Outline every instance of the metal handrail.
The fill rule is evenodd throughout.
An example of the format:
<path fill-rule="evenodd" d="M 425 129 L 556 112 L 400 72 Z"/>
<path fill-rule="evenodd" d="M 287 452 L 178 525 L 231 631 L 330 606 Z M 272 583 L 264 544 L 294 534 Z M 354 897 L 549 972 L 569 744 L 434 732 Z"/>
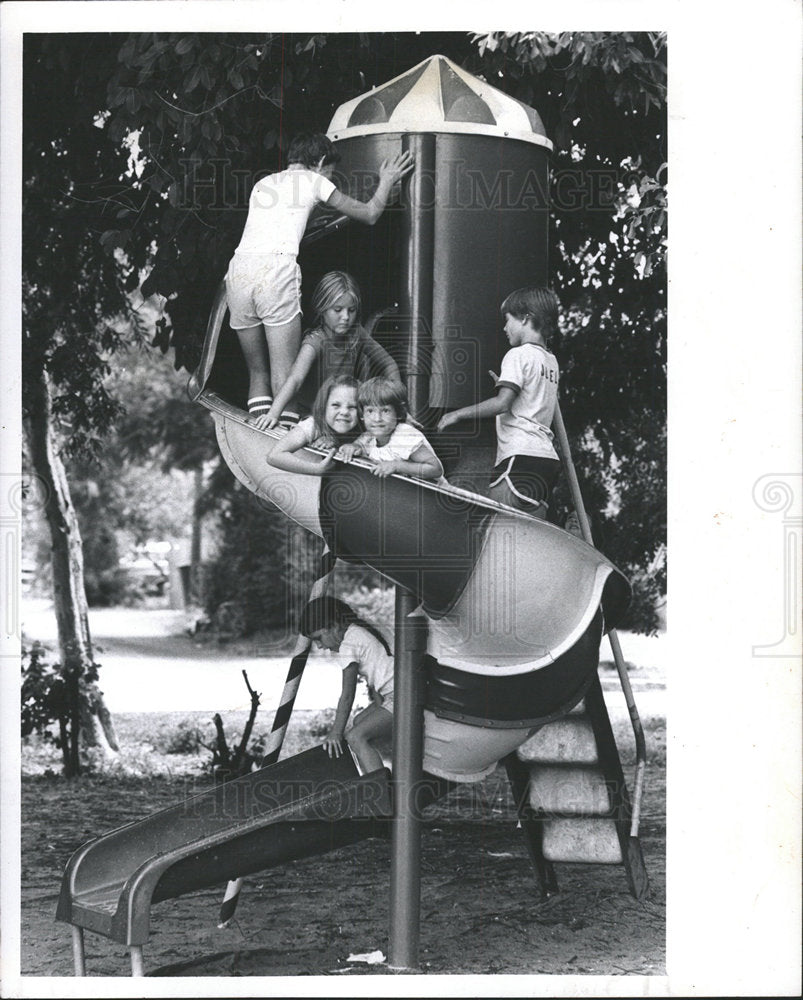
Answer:
<path fill-rule="evenodd" d="M 608 635 L 621 687 L 623 691 L 634 735 L 636 750 L 636 765 L 632 806 L 630 837 L 637 837 L 638 833 L 646 763 L 646 742 L 642 725 L 633 694 L 618 636 L 616 629 L 610 629 Z M 553 425 L 563 459 L 564 468 L 583 537 L 588 544 L 594 545 L 589 521 L 585 510 L 578 480 L 572 460 L 568 437 L 560 408 L 556 403 Z"/>

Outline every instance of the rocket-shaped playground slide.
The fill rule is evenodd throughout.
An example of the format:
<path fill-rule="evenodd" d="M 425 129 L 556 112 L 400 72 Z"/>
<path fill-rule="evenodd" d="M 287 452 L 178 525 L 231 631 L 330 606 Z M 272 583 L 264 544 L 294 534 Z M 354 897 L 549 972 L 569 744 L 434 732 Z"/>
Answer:
<path fill-rule="evenodd" d="M 557 527 L 462 489 L 394 475 L 385 479 L 373 476 L 367 462 L 338 463 L 323 477 L 296 475 L 270 467 L 266 458 L 283 431 L 256 431 L 246 416 L 210 393 L 200 397 L 213 410 L 221 453 L 238 479 L 252 492 L 279 507 L 290 518 L 323 538 L 337 557 L 367 565 L 415 596 L 427 627 L 424 771 L 451 781 L 478 781 L 493 771 L 498 761 L 522 744 L 533 729 L 566 713 L 580 701 L 596 672 L 601 631 L 617 624 L 627 604 L 630 586 L 615 566 L 593 547 Z"/>
<path fill-rule="evenodd" d="M 493 463 L 493 428 L 479 427 L 462 437 L 443 435 L 437 445 L 452 486 L 398 476 L 376 478 L 365 461 L 337 462 L 320 478 L 275 470 L 267 460 L 284 430 L 259 431 L 245 413 L 248 379 L 236 336 L 226 323 L 225 290 L 220 290 L 212 309 L 200 364 L 190 383 L 190 396 L 212 413 L 222 457 L 244 487 L 326 542 L 335 557 L 370 567 L 416 602 L 415 614 L 426 626 L 423 768 L 434 796 L 454 782 L 478 782 L 526 742 L 535 731 L 563 717 L 595 690 L 601 636 L 619 623 L 629 600 L 629 584 L 620 571 L 591 545 L 554 525 L 494 502 L 471 487 Z M 416 163 L 404 202 L 388 210 L 376 226 L 344 230 L 343 219 L 313 220 L 300 259 L 306 288 L 328 270 L 346 269 L 358 276 L 366 314 L 397 302 L 396 319 L 384 337 L 406 380 L 412 414 L 431 428 L 441 413 L 488 396 L 487 371 L 499 367 L 499 301 L 512 288 L 547 281 L 548 161 L 551 147 L 538 114 L 438 55 L 338 109 L 328 131 L 339 148 L 343 190 L 403 148 L 413 151 Z M 148 939 L 150 904 L 384 832 L 394 809 L 387 772 L 359 776 L 349 755 L 332 761 L 317 747 L 91 841 L 74 854 L 65 870 L 57 917 L 73 925 L 77 970 L 83 969 L 82 929 L 86 928 L 131 946 L 133 952 Z M 608 768 L 611 787 L 624 785 L 615 769 Z M 611 735 L 609 757 L 619 763 Z"/>

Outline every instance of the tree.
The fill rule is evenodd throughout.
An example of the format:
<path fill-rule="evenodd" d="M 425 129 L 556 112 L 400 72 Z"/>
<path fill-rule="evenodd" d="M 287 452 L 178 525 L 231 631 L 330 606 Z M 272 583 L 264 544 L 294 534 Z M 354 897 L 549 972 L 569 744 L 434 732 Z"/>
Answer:
<path fill-rule="evenodd" d="M 113 726 L 95 681 L 96 672 L 87 620 L 81 540 L 63 460 L 67 454 L 90 456 L 98 451 L 100 437 L 118 410 L 103 386 L 109 355 L 122 343 L 136 338 L 115 257 L 98 254 L 98 231 L 77 191 L 81 180 L 105 175 L 113 163 L 119 171 L 125 168 L 125 150 L 111 150 L 94 121 L 102 110 L 99 81 L 109 72 L 116 50 L 101 38 L 90 56 L 79 44 L 58 44 L 52 36 L 28 36 L 24 52 L 25 122 L 23 137 L 23 418 L 31 466 L 39 479 L 52 545 L 53 594 L 58 628 L 59 667 L 75 699 L 72 717 L 82 708 L 84 742 L 117 750 Z M 64 765 L 68 777 L 80 770 L 76 742 Z"/>

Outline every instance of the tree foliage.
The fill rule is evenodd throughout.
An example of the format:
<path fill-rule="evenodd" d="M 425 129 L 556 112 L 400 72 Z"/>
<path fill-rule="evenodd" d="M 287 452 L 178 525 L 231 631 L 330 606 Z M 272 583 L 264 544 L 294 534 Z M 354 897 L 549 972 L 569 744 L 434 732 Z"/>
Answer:
<path fill-rule="evenodd" d="M 23 408 L 30 408 L 31 392 L 42 372 L 47 372 L 52 392 L 53 415 L 67 450 L 73 453 L 97 453 L 102 435 L 120 411 L 105 387 L 111 354 L 125 344 L 140 342 L 142 334 L 125 293 L 124 283 L 131 275 L 117 255 L 99 253 L 105 221 L 112 211 L 114 189 L 109 178 L 121 177 L 128 157 L 125 148 L 111 144 L 98 123 L 105 106 L 104 86 L 117 52 L 106 36 L 27 35 L 24 50 L 25 106 L 23 141 L 22 309 L 23 313 Z"/>

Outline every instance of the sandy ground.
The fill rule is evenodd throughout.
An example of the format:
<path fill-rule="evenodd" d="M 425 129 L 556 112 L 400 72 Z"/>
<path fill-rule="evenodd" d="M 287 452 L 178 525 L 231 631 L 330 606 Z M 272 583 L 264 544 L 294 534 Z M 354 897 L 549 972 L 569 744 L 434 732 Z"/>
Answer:
<path fill-rule="evenodd" d="M 625 976 L 635 989 L 639 978 L 665 974 L 665 696 L 661 641 L 623 634 L 622 643 L 648 739 L 650 759 L 640 834 L 651 886 L 649 898 L 638 902 L 629 894 L 622 866 L 557 865 L 560 893 L 545 900 L 539 897 L 503 771 L 499 769 L 481 784 L 463 787 L 427 812 L 422 833 L 421 972 L 430 975 Z M 388 950 L 389 843 L 381 838 L 292 863 L 249 878 L 234 921 L 222 931 L 215 926 L 222 889 L 203 890 L 153 907 L 151 939 L 145 949 L 146 971 L 151 976 L 347 976 L 388 973 L 387 966 L 349 961 L 350 956 Z M 68 976 L 73 972 L 69 929 L 53 920 L 61 875 L 69 855 L 84 841 L 208 787 L 209 777 L 180 775 L 177 767 L 172 774 L 92 776 L 69 784 L 56 776 L 28 776 L 22 782 L 21 972 L 25 976 Z M 102 684 L 111 709 L 119 715 L 121 740 L 136 743 L 145 724 L 138 710 L 245 709 L 240 671 L 245 666 L 253 685 L 263 691 L 262 718 L 269 720 L 286 671 L 287 657 L 226 657 L 217 645 L 199 645 L 182 633 L 183 617 L 175 612 L 93 611 L 92 637 L 103 650 Z M 317 709 L 334 706 L 340 679 L 324 656 L 311 658 L 297 702 L 296 728 Z M 626 710 L 614 671 L 603 662 L 601 674 L 627 776 L 632 778 L 633 750 Z M 124 947 L 93 934 L 86 934 L 88 973 L 92 976 L 126 976 L 130 971 Z M 47 640 L 48 607 L 25 604 L 25 633 Z"/>

